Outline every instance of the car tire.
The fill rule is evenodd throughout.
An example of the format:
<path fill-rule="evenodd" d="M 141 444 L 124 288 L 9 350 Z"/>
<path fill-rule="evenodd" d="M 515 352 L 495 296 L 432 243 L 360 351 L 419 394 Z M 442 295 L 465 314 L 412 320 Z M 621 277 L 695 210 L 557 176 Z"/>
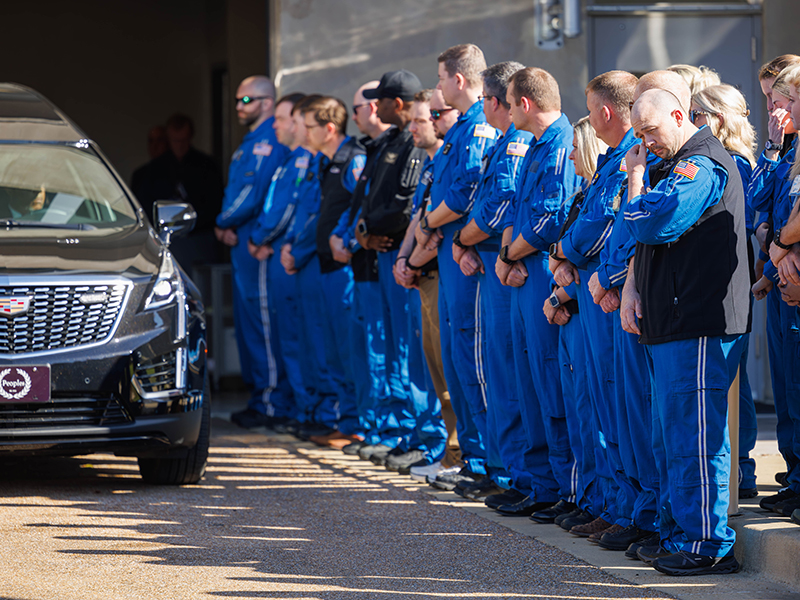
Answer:
<path fill-rule="evenodd" d="M 211 423 L 210 394 L 210 389 L 207 372 L 206 372 L 203 395 L 201 427 L 196 444 L 186 452 L 185 456 L 178 458 L 169 457 L 151 458 L 138 458 L 139 469 L 142 479 L 147 483 L 165 485 L 181 485 L 197 483 L 205 474 L 209 452 Z"/>

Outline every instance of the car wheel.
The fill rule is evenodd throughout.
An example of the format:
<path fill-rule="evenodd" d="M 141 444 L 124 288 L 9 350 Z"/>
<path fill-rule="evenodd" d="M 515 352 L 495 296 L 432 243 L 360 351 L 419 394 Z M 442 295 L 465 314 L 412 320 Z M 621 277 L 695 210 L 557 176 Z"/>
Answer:
<path fill-rule="evenodd" d="M 166 485 L 180 485 L 197 483 L 203 476 L 206 469 L 209 452 L 211 422 L 210 397 L 210 389 L 207 372 L 204 385 L 201 426 L 196 445 L 187 451 L 184 457 L 176 458 L 169 457 L 155 458 L 138 458 L 140 474 L 143 480 L 148 483 Z"/>

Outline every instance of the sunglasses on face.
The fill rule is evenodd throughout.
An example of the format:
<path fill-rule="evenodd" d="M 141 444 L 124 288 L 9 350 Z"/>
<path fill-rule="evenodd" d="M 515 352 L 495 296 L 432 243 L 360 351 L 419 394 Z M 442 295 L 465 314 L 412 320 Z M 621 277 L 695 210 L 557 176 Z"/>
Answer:
<path fill-rule="evenodd" d="M 257 100 L 261 100 L 266 99 L 272 97 L 266 96 L 248 96 L 247 95 L 240 97 L 235 97 L 236 105 L 240 102 L 245 105 L 247 105 Z"/>
<path fill-rule="evenodd" d="M 451 107 L 452 108 L 436 109 L 430 109 L 431 117 L 431 121 L 436 121 L 440 119 L 443 115 L 443 113 L 451 111 L 456 109 Z"/>
<path fill-rule="evenodd" d="M 369 106 L 373 102 L 366 102 L 368 103 L 364 103 L 358 104 L 353 106 L 353 115 L 357 117 L 358 111 L 358 109 L 365 106 Z"/>
<path fill-rule="evenodd" d="M 708 115 L 709 113 L 705 111 L 701 110 L 691 110 L 689 113 L 690 121 L 694 124 L 697 120 L 700 115 Z"/>

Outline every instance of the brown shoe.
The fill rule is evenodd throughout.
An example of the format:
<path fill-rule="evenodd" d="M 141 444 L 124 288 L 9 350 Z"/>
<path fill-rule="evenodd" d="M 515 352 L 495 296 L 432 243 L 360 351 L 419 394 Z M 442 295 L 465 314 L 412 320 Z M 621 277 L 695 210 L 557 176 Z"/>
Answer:
<path fill-rule="evenodd" d="M 606 521 L 601 517 L 599 517 L 594 520 L 584 525 L 578 525 L 570 529 L 570 533 L 582 537 L 588 537 L 594 533 L 604 531 L 612 526 L 612 524 Z"/>
<path fill-rule="evenodd" d="M 600 538 L 606 533 L 616 533 L 624 529 L 621 525 L 613 524 L 608 528 L 604 530 L 593 533 L 587 538 L 588 541 L 595 544 L 599 544 Z"/>
<path fill-rule="evenodd" d="M 346 435 L 337 430 L 326 435 L 320 436 L 310 436 L 308 440 L 320 446 L 334 447 L 332 448 L 340 449 L 349 444 L 358 441 L 363 441 L 363 437 L 355 435 Z"/>

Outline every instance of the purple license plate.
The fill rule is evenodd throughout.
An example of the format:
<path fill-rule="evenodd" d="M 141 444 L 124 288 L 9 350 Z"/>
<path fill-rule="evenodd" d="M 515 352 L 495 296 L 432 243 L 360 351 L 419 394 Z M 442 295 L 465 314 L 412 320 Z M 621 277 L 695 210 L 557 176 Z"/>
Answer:
<path fill-rule="evenodd" d="M 6 366 L 0 367 L 0 403 L 17 403 L 46 402 L 50 400 L 50 366 L 14 366 L 10 367 Z"/>

